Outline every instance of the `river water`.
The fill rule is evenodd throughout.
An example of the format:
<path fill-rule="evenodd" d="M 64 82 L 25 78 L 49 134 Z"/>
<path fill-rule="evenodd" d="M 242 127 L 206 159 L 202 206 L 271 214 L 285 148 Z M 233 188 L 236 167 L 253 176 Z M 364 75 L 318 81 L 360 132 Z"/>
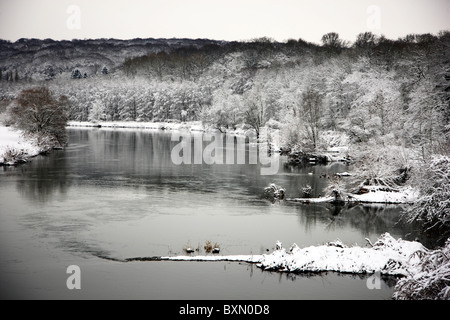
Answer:
<path fill-rule="evenodd" d="M 408 227 L 397 223 L 401 210 L 394 206 L 355 206 L 351 208 L 337 208 L 326 204 L 308 205 L 285 202 L 272 203 L 263 198 L 263 188 L 272 183 L 285 187 L 288 197 L 300 196 L 300 188 L 310 185 L 318 197 L 329 181 L 322 175 L 351 170 L 346 165 L 337 163 L 327 166 L 287 167 L 282 160 L 276 175 L 262 175 L 259 164 L 173 164 L 170 152 L 178 142 L 171 141 L 171 133 L 162 131 L 91 129 L 68 129 L 69 145 L 66 149 L 34 158 L 32 162 L 18 167 L 4 167 L 0 173 L 0 298 L 7 299 L 277 299 L 390 299 L 396 278 L 382 278 L 380 289 L 368 290 L 367 276 L 345 275 L 335 273 L 305 274 L 284 274 L 262 271 L 253 265 L 228 262 L 119 262 L 114 259 L 182 254 L 186 244 L 202 250 L 206 241 L 220 244 L 221 254 L 259 254 L 272 251 L 277 240 L 288 246 L 295 243 L 301 247 L 320 244 L 338 239 L 348 244 L 366 245 L 365 237 L 374 242 L 381 233 L 388 232 L 396 238 L 410 239 L 414 237 Z M 81 290 L 69 290 L 66 285 L 68 265 L 78 265 L 81 271 Z"/>

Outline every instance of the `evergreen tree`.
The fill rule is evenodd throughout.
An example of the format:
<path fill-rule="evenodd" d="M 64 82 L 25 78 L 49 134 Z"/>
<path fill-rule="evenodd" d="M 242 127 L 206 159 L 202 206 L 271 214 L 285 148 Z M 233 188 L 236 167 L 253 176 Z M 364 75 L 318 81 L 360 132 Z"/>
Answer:
<path fill-rule="evenodd" d="M 77 69 L 73 70 L 72 73 L 71 78 L 74 79 L 81 79 L 82 77 L 82 76 L 81 72 Z"/>

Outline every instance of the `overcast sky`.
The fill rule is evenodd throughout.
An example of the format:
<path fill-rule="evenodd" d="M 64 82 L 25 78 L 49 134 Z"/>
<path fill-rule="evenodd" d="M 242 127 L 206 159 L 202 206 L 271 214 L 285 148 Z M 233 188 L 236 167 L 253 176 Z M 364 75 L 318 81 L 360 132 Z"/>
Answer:
<path fill-rule="evenodd" d="M 246 40 L 257 37 L 267 36 L 279 41 L 302 38 L 307 41 L 319 43 L 322 35 L 331 31 L 339 33 L 342 39 L 353 41 L 358 33 L 368 31 L 394 39 L 413 33 L 436 33 L 442 30 L 450 30 L 450 0 L 125 0 L 0 0 L 0 38 L 14 41 L 20 38 L 52 38 L 56 40 L 66 39 L 105 38 L 129 39 L 136 38 L 206 38 L 220 40 Z"/>

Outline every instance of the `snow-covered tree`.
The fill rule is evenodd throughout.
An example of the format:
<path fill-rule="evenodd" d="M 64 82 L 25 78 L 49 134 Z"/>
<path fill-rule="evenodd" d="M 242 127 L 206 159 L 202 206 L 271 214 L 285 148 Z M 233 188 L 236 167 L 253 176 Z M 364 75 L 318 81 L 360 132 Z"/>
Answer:
<path fill-rule="evenodd" d="M 67 116 L 66 109 L 70 101 L 64 95 L 56 99 L 47 87 L 39 87 L 21 91 L 18 97 L 17 102 L 11 109 L 12 114 L 15 120 L 16 125 L 21 129 L 27 132 L 42 135 L 49 135 L 54 138 L 62 145 L 66 143 L 66 133 L 65 128 L 67 121 Z"/>
<path fill-rule="evenodd" d="M 92 122 L 94 122 L 102 120 L 106 120 L 106 116 L 104 108 L 104 104 L 97 100 L 96 100 L 94 101 L 93 101 L 89 110 L 89 116 L 88 120 Z"/>
<path fill-rule="evenodd" d="M 344 83 L 350 85 L 350 93 L 354 98 L 351 104 L 347 123 L 344 128 L 349 131 L 354 141 L 365 142 L 371 138 L 383 136 L 388 133 L 392 133 L 394 129 L 400 129 L 402 126 L 402 117 L 403 109 L 399 83 L 396 81 L 394 72 L 389 72 L 377 67 L 371 67 L 369 61 L 365 56 L 359 59 L 355 70 L 345 78 Z"/>
<path fill-rule="evenodd" d="M 301 118 L 306 130 L 307 135 L 312 146 L 313 150 L 316 150 L 318 145 L 319 139 L 319 135 L 322 128 L 322 122 L 324 113 L 323 98 L 322 94 L 316 90 L 314 88 L 310 87 L 302 94 L 301 99 Z"/>
<path fill-rule="evenodd" d="M 450 237 L 443 247 L 433 250 L 417 251 L 414 256 L 419 256 L 420 260 L 417 271 L 398 281 L 395 287 L 393 298 L 399 300 L 450 300 Z"/>
<path fill-rule="evenodd" d="M 230 128 L 235 129 L 238 124 L 243 122 L 244 118 L 242 96 L 231 93 L 231 90 L 217 90 L 214 94 L 211 106 L 206 105 L 203 109 L 201 115 L 202 121 L 206 124 L 210 124 L 219 129 L 226 128 Z"/>
<path fill-rule="evenodd" d="M 243 98 L 244 100 L 244 119 L 245 123 L 252 127 L 255 132 L 257 140 L 259 138 L 261 127 L 265 126 L 266 119 L 265 114 L 265 110 L 266 106 L 262 98 L 262 95 L 259 87 L 255 87 L 250 91 L 245 94 Z"/>
<path fill-rule="evenodd" d="M 76 69 L 72 71 L 71 78 L 74 79 L 81 79 L 83 77 L 81 72 L 77 69 Z"/>
<path fill-rule="evenodd" d="M 415 168 L 415 173 L 412 178 L 415 185 L 419 188 L 420 196 L 418 200 L 407 212 L 406 217 L 408 221 L 419 221 L 427 228 L 439 231 L 444 238 L 450 235 L 450 157 L 446 155 L 435 155 L 427 162 Z"/>
<path fill-rule="evenodd" d="M 423 159 L 427 159 L 432 154 L 439 149 L 441 145 L 445 143 L 445 138 L 442 133 L 446 124 L 445 111 L 448 107 L 448 103 L 442 100 L 442 95 L 436 90 L 435 86 L 430 79 L 421 79 L 413 88 L 410 94 L 410 99 L 407 110 L 408 114 L 406 124 L 409 129 L 405 133 L 411 143 L 420 147 Z"/>

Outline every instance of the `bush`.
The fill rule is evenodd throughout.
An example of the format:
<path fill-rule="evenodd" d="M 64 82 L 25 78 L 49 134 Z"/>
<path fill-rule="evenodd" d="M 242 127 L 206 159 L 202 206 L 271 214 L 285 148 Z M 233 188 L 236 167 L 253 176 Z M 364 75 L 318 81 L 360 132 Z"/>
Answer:
<path fill-rule="evenodd" d="M 2 156 L 0 153 L 0 163 L 14 163 L 19 160 L 26 158 L 26 154 L 21 150 L 8 146 L 7 146 Z"/>
<path fill-rule="evenodd" d="M 443 248 L 427 252 L 420 251 L 415 254 L 420 256 L 421 260 L 418 272 L 414 273 L 403 279 L 399 280 L 395 287 L 394 299 L 403 300 L 425 300 L 450 300 L 450 237 Z"/>
<path fill-rule="evenodd" d="M 17 101 L 11 109 L 11 113 L 15 120 L 16 126 L 28 133 L 54 137 L 60 145 L 66 144 L 67 138 L 65 129 L 68 119 L 66 109 L 68 104 L 68 100 L 65 96 L 55 99 L 50 91 L 45 87 L 39 87 L 31 89 L 23 90 L 19 95 Z"/>

